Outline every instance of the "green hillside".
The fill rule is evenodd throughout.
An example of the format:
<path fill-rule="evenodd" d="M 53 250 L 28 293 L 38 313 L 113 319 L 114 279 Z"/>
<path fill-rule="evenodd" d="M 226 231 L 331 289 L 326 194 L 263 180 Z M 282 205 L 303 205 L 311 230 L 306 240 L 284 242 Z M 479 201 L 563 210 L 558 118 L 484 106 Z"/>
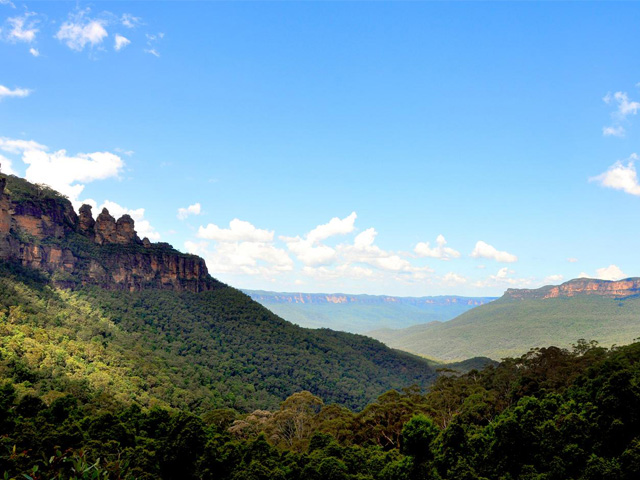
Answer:
<path fill-rule="evenodd" d="M 522 300 L 503 298 L 469 311 L 446 323 L 434 323 L 397 330 L 380 330 L 367 333 L 391 347 L 442 360 L 460 360 L 477 356 L 485 356 L 496 359 L 523 354 L 531 348 L 553 344 L 562 347 L 567 347 L 580 338 L 597 341 L 606 346 L 627 344 L 640 336 L 640 296 L 633 296 L 621 299 L 590 295 L 581 296 Z"/>
<path fill-rule="evenodd" d="M 0 382 L 0 475 L 6 479 L 25 479 L 220 480 L 518 480 L 636 480 L 640 475 L 640 417 L 637 406 L 640 401 L 640 343 L 609 350 L 580 341 L 572 351 L 551 347 L 533 350 L 518 358 L 507 359 L 500 364 L 459 376 L 440 376 L 428 393 L 416 388 L 385 392 L 360 412 L 329 404 L 308 392 L 297 392 L 274 409 L 241 414 L 229 409 L 210 410 L 198 417 L 185 411 L 114 405 L 106 395 L 89 401 L 74 394 L 61 396 L 52 401 L 37 394 L 23 394 L 23 386 L 8 378 Z"/>
<path fill-rule="evenodd" d="M 18 380 L 19 388 L 54 399 L 60 390 L 76 389 L 84 395 L 106 395 L 122 403 L 135 402 L 145 406 L 163 405 L 200 411 L 206 408 L 228 406 L 241 410 L 272 407 L 296 391 L 309 390 L 331 401 L 353 408 L 361 408 L 382 392 L 416 383 L 427 386 L 435 375 L 425 361 L 406 353 L 394 351 L 367 337 L 324 330 L 306 330 L 282 320 L 237 290 L 221 285 L 215 291 L 198 293 L 149 290 L 138 292 L 106 291 L 96 287 L 86 287 L 71 291 L 51 287 L 44 276 L 35 271 L 0 263 L 0 367 L 7 376 Z"/>

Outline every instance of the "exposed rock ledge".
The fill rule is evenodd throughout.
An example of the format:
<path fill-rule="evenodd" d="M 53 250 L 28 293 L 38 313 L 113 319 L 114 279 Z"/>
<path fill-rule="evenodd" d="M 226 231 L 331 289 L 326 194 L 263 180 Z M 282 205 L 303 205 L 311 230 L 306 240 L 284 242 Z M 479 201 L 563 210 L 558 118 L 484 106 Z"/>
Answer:
<path fill-rule="evenodd" d="M 596 295 L 614 298 L 621 298 L 640 294 L 640 278 L 629 278 L 617 281 L 602 280 L 583 278 L 579 278 L 564 283 L 558 286 L 545 286 L 538 289 L 508 289 L 505 293 L 504 298 L 521 299 L 540 299 L 564 297 L 570 297 L 580 295 Z"/>
<path fill-rule="evenodd" d="M 68 199 L 46 187 L 29 183 L 17 177 L 0 175 L 0 260 L 18 261 L 23 265 L 52 273 L 54 281 L 63 286 L 71 287 L 78 284 L 96 284 L 104 288 L 135 291 L 147 288 L 154 288 L 198 292 L 214 289 L 217 283 L 208 273 L 204 260 L 194 255 L 180 253 L 165 243 L 152 243 L 146 237 L 142 240 L 136 234 L 134 220 L 127 214 L 116 220 L 105 208 L 94 221 L 90 205 L 83 205 L 77 215 Z"/>

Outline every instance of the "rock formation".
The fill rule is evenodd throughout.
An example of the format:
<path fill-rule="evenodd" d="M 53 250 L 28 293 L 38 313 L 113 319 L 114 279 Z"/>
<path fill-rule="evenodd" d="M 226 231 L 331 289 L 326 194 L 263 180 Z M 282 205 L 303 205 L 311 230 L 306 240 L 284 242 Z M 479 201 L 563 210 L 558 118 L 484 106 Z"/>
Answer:
<path fill-rule="evenodd" d="M 136 233 L 134 220 L 127 214 L 116 220 L 105 208 L 94 221 L 90 205 L 82 205 L 78 216 L 67 199 L 47 187 L 31 184 L 17 177 L 0 175 L 0 261 L 14 261 L 26 266 L 51 273 L 53 281 L 64 287 L 72 287 L 77 285 L 96 284 L 108 289 L 135 290 L 154 288 L 198 292 L 214 289 L 217 283 L 208 273 L 204 260 L 197 256 L 180 253 L 168 244 L 161 243 L 153 244 L 147 238 L 140 240 Z"/>
<path fill-rule="evenodd" d="M 520 299 L 540 299 L 564 297 L 570 297 L 580 295 L 596 295 L 614 298 L 622 298 L 634 295 L 640 294 L 640 278 L 630 278 L 617 281 L 613 281 L 583 278 L 579 278 L 564 283 L 558 286 L 547 286 L 536 289 L 508 289 L 505 294 L 505 298 Z"/>

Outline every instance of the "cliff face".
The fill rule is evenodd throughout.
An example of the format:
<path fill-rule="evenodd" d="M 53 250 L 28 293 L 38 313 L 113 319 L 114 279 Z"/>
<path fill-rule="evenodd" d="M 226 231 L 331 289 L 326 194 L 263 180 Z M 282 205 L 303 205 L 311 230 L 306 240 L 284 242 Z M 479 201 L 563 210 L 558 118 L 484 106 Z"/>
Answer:
<path fill-rule="evenodd" d="M 82 205 L 78 216 L 68 200 L 50 189 L 32 184 L 16 177 L 0 176 L 0 260 L 18 261 L 23 265 L 52 273 L 54 281 L 63 286 L 95 284 L 108 289 L 137 291 L 146 288 L 154 288 L 198 292 L 213 289 L 217 283 L 208 273 L 204 260 L 197 256 L 180 253 L 165 243 L 152 243 L 146 238 L 142 240 L 136 234 L 134 220 L 127 214 L 116 220 L 105 208 L 94 221 L 90 205 Z"/>
<path fill-rule="evenodd" d="M 581 295 L 596 295 L 613 298 L 622 298 L 640 294 L 640 278 L 630 278 L 618 281 L 614 281 L 580 278 L 562 284 L 558 286 L 547 286 L 536 289 L 508 289 L 504 296 L 505 298 L 518 299 L 540 299 L 564 297 L 569 297 Z"/>
<path fill-rule="evenodd" d="M 410 305 L 418 307 L 460 305 L 478 306 L 493 301 L 496 297 L 471 297 L 449 296 L 411 297 L 403 297 L 368 295 L 335 294 L 313 293 L 287 293 L 260 291 L 245 291 L 255 300 L 263 304 L 323 304 L 378 305 L 387 304 Z"/>

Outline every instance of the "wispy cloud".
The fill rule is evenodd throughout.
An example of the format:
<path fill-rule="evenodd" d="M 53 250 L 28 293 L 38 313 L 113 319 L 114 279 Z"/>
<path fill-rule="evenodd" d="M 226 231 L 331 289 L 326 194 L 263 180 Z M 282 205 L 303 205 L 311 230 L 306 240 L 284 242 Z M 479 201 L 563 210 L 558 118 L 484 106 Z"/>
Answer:
<path fill-rule="evenodd" d="M 164 33 L 161 32 L 156 34 L 146 34 L 147 41 L 147 45 L 149 48 L 144 49 L 144 52 L 150 54 L 159 58 L 160 54 L 155 46 L 158 42 L 164 38 Z"/>
<path fill-rule="evenodd" d="M 108 34 L 105 20 L 88 17 L 89 9 L 71 13 L 67 21 L 62 24 L 55 37 L 64 43 L 71 49 L 77 51 L 82 51 L 87 45 L 92 48 L 100 45 L 107 38 Z"/>
<path fill-rule="evenodd" d="M 617 126 L 613 126 L 603 127 L 603 135 L 605 136 L 609 136 L 624 137 L 626 132 L 625 131 L 624 127 L 623 127 L 619 125 Z"/>
<path fill-rule="evenodd" d="M 521 288 L 531 287 L 536 282 L 531 278 L 519 278 L 514 276 L 515 272 L 507 267 L 503 267 L 495 275 L 490 275 L 486 278 L 475 282 L 474 286 L 482 288 L 495 288 L 499 287 L 504 288 L 504 287 Z"/>
<path fill-rule="evenodd" d="M 0 85 L 0 101 L 4 98 L 11 97 L 19 97 L 17 98 L 24 97 L 30 95 L 31 91 L 30 89 L 20 88 L 11 89 L 5 86 Z"/>
<path fill-rule="evenodd" d="M 126 27 L 131 29 L 134 28 L 142 23 L 142 19 L 131 14 L 127 13 L 126 13 L 121 16 L 121 17 L 120 21 L 122 25 Z"/>
<path fill-rule="evenodd" d="M 39 30 L 36 26 L 38 22 L 34 17 L 36 13 L 30 12 L 26 12 L 24 15 L 8 18 L 6 22 L 7 27 L 3 29 L 5 40 L 14 43 L 18 42 L 31 43 L 34 41 Z"/>
<path fill-rule="evenodd" d="M 47 151 L 48 149 L 46 146 L 32 140 L 13 139 L 6 137 L 0 137 L 0 150 L 8 153 L 15 154 L 19 154 L 23 153 L 27 151 L 36 150 Z"/>
<path fill-rule="evenodd" d="M 625 134 L 625 128 L 620 124 L 624 121 L 631 115 L 636 115 L 640 107 L 640 102 L 630 100 L 628 94 L 625 92 L 618 91 L 613 94 L 607 93 L 603 99 L 606 104 L 616 106 L 616 110 L 612 113 L 612 117 L 614 125 L 603 127 L 603 136 L 610 136 L 623 137 Z"/>

